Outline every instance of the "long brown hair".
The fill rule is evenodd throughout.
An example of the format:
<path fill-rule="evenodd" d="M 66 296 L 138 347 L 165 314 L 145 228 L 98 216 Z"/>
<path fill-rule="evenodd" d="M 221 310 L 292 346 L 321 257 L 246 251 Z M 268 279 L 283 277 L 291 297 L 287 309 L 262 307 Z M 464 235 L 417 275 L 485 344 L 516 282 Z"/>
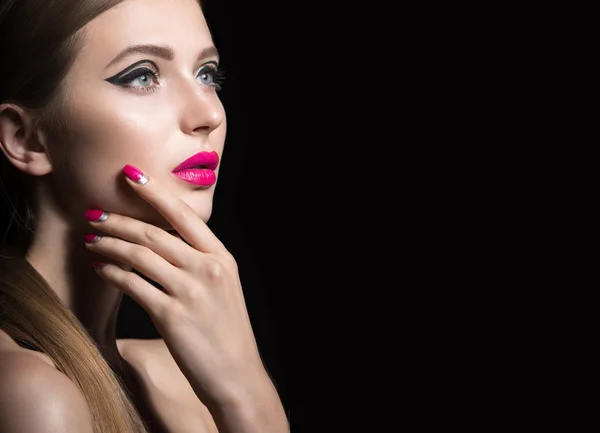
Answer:
<path fill-rule="evenodd" d="M 36 224 L 35 212 L 31 205 L 31 188 L 27 175 L 15 168 L 0 151 L 0 261 L 0 328 L 6 332 L 20 345 L 46 354 L 53 360 L 57 368 L 66 375 L 80 388 L 91 410 L 95 433 L 143 433 L 147 429 L 121 381 L 103 357 L 94 341 L 78 319 L 66 306 L 45 280 L 25 258 Z M 0 0 L 0 55 L 3 60 L 0 69 L 0 104 L 9 103 L 21 106 L 31 113 L 36 126 L 42 125 L 49 139 L 58 143 L 68 127 L 61 118 L 65 79 L 83 42 L 79 30 L 94 18 L 118 4 L 123 0 Z"/>

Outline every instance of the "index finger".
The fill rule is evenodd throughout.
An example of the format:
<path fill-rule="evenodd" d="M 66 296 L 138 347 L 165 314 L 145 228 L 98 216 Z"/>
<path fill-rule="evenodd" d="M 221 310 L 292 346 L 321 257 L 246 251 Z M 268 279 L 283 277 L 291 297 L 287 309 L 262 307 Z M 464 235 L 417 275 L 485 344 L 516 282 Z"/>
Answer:
<path fill-rule="evenodd" d="M 140 196 L 151 205 L 168 221 L 184 240 L 197 250 L 204 252 L 220 252 L 225 250 L 225 246 L 214 234 L 205 223 L 193 210 L 190 206 L 154 179 L 150 177 L 139 169 L 131 165 L 126 165 L 123 170 L 128 182 L 136 192 Z"/>

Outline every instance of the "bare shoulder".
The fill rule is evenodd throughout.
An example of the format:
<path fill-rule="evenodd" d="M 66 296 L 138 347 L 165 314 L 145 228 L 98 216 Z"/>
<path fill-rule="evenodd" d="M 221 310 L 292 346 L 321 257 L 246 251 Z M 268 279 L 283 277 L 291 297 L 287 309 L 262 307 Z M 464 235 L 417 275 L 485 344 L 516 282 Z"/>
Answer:
<path fill-rule="evenodd" d="M 85 398 L 76 385 L 65 375 L 54 367 L 43 360 L 24 351 L 7 349 L 4 343 L 0 353 L 0 432 L 5 433 L 31 433 L 45 431 L 50 431 L 58 433 L 69 433 L 74 432 L 93 433 L 93 424 L 91 414 Z"/>
<path fill-rule="evenodd" d="M 27 349 L 20 346 L 4 331 L 0 329 L 0 353 L 14 353 L 12 352 L 26 353 L 32 356 L 36 357 L 41 360 L 55 368 L 53 361 L 46 355 L 42 353 L 32 350 Z"/>

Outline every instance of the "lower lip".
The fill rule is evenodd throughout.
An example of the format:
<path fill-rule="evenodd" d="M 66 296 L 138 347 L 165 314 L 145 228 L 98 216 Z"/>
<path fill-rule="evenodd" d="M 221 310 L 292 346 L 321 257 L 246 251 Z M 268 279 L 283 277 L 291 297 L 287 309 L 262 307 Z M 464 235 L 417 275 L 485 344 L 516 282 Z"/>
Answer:
<path fill-rule="evenodd" d="M 210 186 L 216 183 L 216 175 L 214 171 L 209 169 L 188 169 L 172 173 L 177 177 L 189 183 L 201 186 Z"/>

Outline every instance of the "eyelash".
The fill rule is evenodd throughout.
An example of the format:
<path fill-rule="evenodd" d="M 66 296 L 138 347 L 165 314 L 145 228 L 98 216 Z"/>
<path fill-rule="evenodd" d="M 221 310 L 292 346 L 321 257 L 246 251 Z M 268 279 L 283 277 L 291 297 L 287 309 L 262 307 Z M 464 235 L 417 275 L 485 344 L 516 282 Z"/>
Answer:
<path fill-rule="evenodd" d="M 119 84 L 126 88 L 130 88 L 143 93 L 152 93 L 156 90 L 156 86 L 149 87 L 141 86 L 135 86 L 125 85 L 143 76 L 151 76 L 154 80 L 158 80 L 159 73 L 147 68 L 139 68 L 119 78 Z M 218 91 L 222 90 L 225 78 L 225 72 L 222 68 L 210 66 L 204 66 L 200 68 L 198 76 L 209 73 L 213 73 L 213 83 L 207 86 L 213 87 Z"/>

